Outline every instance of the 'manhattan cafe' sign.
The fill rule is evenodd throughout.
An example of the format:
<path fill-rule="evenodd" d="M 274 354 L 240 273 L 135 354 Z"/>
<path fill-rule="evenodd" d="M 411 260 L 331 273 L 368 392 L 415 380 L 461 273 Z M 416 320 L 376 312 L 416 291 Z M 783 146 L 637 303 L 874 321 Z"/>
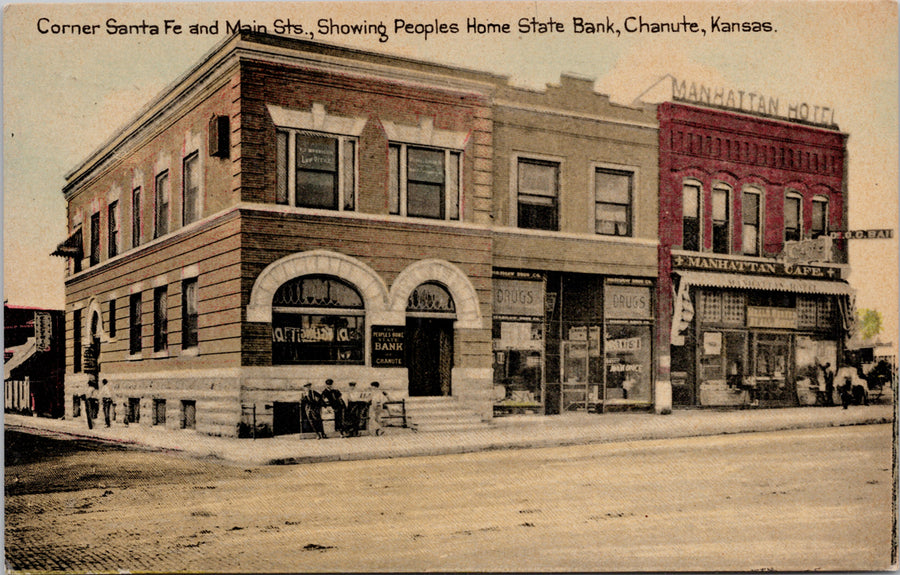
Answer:
<path fill-rule="evenodd" d="M 693 82 L 689 84 L 672 76 L 673 100 L 680 101 L 750 113 L 793 121 L 799 121 L 827 127 L 836 127 L 834 119 L 834 109 L 826 106 L 812 105 L 805 102 L 783 102 L 778 98 L 756 92 L 707 86 Z"/>

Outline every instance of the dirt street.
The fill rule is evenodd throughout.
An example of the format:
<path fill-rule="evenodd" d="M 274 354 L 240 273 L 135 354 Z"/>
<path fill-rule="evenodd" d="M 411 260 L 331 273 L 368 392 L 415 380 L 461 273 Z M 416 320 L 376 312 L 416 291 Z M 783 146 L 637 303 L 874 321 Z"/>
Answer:
<path fill-rule="evenodd" d="M 892 495 L 891 427 L 887 425 L 865 426 L 398 459 L 255 468 L 20 434 L 6 432 L 6 559 L 13 569 L 33 571 L 342 571 L 503 570 L 507 571 L 722 570 L 885 570 L 891 565 Z"/>

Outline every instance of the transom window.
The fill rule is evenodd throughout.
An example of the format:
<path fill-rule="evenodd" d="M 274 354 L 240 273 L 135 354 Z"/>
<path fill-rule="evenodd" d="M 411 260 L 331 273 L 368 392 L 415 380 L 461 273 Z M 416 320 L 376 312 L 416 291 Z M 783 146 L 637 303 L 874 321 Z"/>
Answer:
<path fill-rule="evenodd" d="M 521 228 L 536 229 L 557 231 L 559 228 L 558 215 L 559 176 L 560 163 L 528 159 L 518 159 L 517 187 L 517 226 Z"/>
<path fill-rule="evenodd" d="M 448 220 L 460 220 L 460 170 L 461 152 L 452 150 L 429 148 L 404 144 L 390 144 L 389 149 L 389 169 L 390 213 L 399 215 Z"/>
<path fill-rule="evenodd" d="M 595 230 L 597 234 L 620 236 L 632 236 L 631 216 L 632 206 L 632 191 L 634 174 L 631 172 L 598 168 L 595 173 Z"/>
<path fill-rule="evenodd" d="M 443 315 L 455 313 L 455 305 L 451 295 L 444 286 L 434 282 L 426 282 L 415 288 L 408 298 L 407 308 L 407 312 L 413 315 L 423 316 L 432 315 Z"/>
<path fill-rule="evenodd" d="M 277 156 L 276 203 L 301 207 L 335 210 L 354 210 L 356 199 L 356 138 L 295 130 L 278 130 L 277 135 Z"/>
<path fill-rule="evenodd" d="M 319 275 L 310 275 L 291 280 L 282 285 L 273 295 L 272 334 L 273 364 L 363 364 L 365 335 L 364 303 L 358 291 L 351 285 L 334 277 Z"/>

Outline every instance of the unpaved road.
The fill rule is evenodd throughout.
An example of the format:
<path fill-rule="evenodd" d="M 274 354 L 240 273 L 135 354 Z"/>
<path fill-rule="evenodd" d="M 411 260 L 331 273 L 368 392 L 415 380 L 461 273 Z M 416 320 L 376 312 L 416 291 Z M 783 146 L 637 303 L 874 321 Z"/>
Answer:
<path fill-rule="evenodd" d="M 890 425 L 865 426 L 383 460 L 255 468 L 6 432 L 6 559 L 11 569 L 33 571 L 347 571 L 492 571 L 853 570 L 887 570 L 892 563 L 892 433 Z"/>

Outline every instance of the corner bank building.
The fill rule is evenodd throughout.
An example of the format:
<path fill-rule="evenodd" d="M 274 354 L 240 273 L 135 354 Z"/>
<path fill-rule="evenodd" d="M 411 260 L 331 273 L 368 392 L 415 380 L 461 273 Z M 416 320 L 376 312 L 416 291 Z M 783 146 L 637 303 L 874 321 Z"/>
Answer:
<path fill-rule="evenodd" d="M 620 107 L 593 92 L 591 81 L 568 77 L 542 91 L 521 90 L 490 74 L 258 33 L 242 33 L 221 43 L 66 177 L 68 237 L 56 251 L 69 259 L 66 283 L 67 352 L 66 417 L 75 417 L 96 371 L 114 387 L 119 415 L 134 423 L 234 437 L 254 419 L 274 434 L 297 432 L 297 406 L 304 383 L 333 379 L 338 388 L 377 381 L 394 397 L 408 399 L 409 416 L 426 428 L 426 405 L 485 422 L 496 414 L 653 408 L 656 367 L 654 315 L 657 271 L 657 124 L 655 107 Z"/>

